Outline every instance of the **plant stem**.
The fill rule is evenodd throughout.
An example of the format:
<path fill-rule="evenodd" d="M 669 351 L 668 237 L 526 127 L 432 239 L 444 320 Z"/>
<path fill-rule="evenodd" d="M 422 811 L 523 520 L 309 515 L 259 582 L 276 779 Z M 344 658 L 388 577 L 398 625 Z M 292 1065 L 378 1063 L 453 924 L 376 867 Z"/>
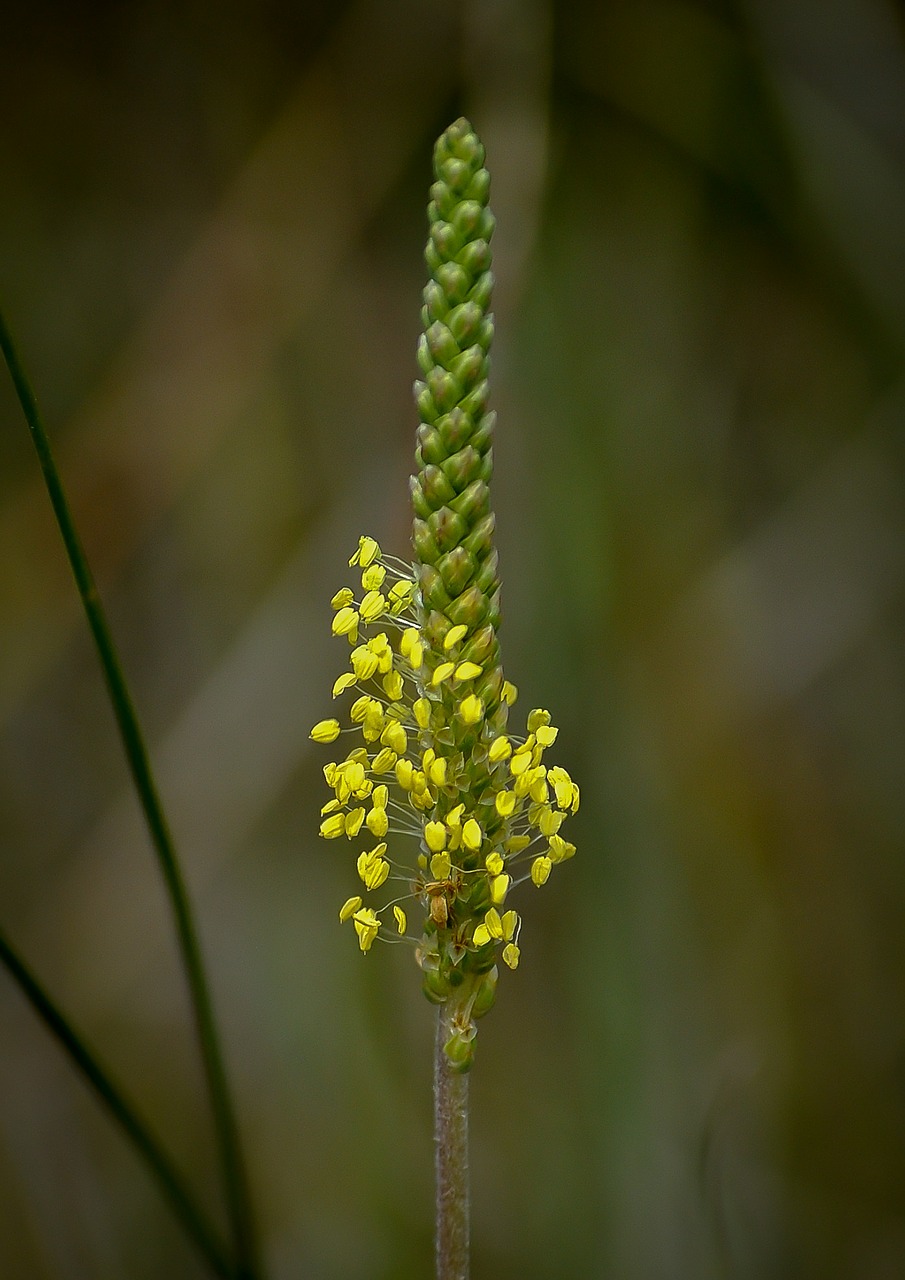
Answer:
<path fill-rule="evenodd" d="M 453 1011 L 448 1001 L 438 1008 L 437 1031 L 435 1047 L 434 1080 L 436 1163 L 436 1248 L 437 1280 L 469 1280 L 469 1264 L 468 1073 L 454 1070 L 444 1051 L 444 1046 L 451 1033 Z"/>
<path fill-rule="evenodd" d="M 192 1006 L 214 1122 L 239 1280 L 255 1280 L 260 1274 L 250 1200 L 235 1117 L 198 940 L 197 930 L 175 849 L 158 794 L 143 736 L 95 583 L 72 518 L 33 391 L 16 352 L 10 333 L 0 312 L 0 343 L 35 447 L 53 509 L 96 646 L 127 760 L 168 892 Z"/>
<path fill-rule="evenodd" d="M 210 1224 L 174 1165 L 132 1103 L 128 1101 L 4 936 L 0 932 L 0 960 L 46 1026 L 58 1041 L 145 1161 L 163 1194 L 215 1274 L 228 1280 L 234 1276 L 234 1268 L 218 1233 Z"/>

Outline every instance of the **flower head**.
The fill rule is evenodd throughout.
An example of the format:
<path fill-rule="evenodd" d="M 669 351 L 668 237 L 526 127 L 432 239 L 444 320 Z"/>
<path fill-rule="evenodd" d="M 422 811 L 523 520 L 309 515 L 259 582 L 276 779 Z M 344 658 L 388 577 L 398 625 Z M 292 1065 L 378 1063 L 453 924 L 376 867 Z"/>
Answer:
<path fill-rule="evenodd" d="M 454 1003 L 459 1034 L 447 1054 L 458 1069 L 466 1070 L 473 1059 L 473 1019 L 488 1011 L 495 997 L 498 957 L 512 970 L 519 964 L 520 916 L 504 904 L 524 881 L 540 887 L 576 849 L 558 834 L 564 820 L 578 809 L 579 791 L 564 768 L 545 764 L 545 753 L 558 739 L 547 710 L 530 711 L 524 736 L 508 732 L 509 714 L 518 692 L 503 676 L 499 649 L 500 591 L 490 494 L 494 416 L 487 406 L 492 317 L 488 310 L 492 289 L 490 241 L 494 226 L 483 147 L 465 119 L 444 132 L 435 149 L 426 258 L 431 277 L 424 291 L 424 329 L 417 353 L 423 379 L 414 385 L 420 420 L 412 481 L 414 563 L 410 566 L 382 552 L 377 540 L 363 535 L 348 563 L 360 573 L 360 590 L 345 586 L 334 595 L 332 631 L 351 645 L 349 668 L 333 684 L 333 698 L 353 695 L 346 712 L 353 744 L 344 757 L 323 770 L 333 795 L 322 811 L 321 833 L 325 838 L 378 839 L 380 844 L 356 853 L 359 884 L 368 896 L 393 886 L 386 906 L 364 906 L 360 894 L 346 900 L 339 919 L 352 922 L 363 952 L 379 937 L 411 937 L 429 1000 Z M 311 737 L 332 744 L 340 734 L 340 717 L 315 724 Z M 404 900 L 422 908 L 420 930 L 409 936 Z"/>

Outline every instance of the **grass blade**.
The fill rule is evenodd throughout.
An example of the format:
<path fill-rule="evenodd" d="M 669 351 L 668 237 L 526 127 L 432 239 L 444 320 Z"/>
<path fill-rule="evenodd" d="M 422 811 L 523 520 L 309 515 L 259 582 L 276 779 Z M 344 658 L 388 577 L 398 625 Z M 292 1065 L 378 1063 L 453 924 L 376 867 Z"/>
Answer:
<path fill-rule="evenodd" d="M 97 651 L 134 784 L 136 788 L 170 900 L 183 965 L 190 992 L 199 1044 L 210 1099 L 240 1280 L 257 1280 L 261 1276 L 249 1193 L 235 1115 L 228 1085 L 194 918 L 175 849 L 154 780 L 146 746 L 95 583 L 69 508 L 36 400 L 5 321 L 0 312 L 0 344 L 27 423 Z"/>

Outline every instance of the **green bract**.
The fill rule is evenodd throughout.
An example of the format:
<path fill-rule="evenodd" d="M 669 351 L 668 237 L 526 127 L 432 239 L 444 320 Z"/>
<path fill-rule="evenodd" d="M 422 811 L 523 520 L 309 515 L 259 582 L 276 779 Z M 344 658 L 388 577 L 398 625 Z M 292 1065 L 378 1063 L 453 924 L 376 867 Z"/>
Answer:
<path fill-rule="evenodd" d="M 494 226 L 483 147 L 467 121 L 460 118 L 436 143 L 426 259 L 432 277 L 426 286 L 418 358 L 424 379 L 414 385 L 420 421 L 412 482 L 414 565 L 383 555 L 375 539 L 363 536 L 349 563 L 361 570 L 361 592 L 345 587 L 333 597 L 333 632 L 351 644 L 350 667 L 333 685 L 334 699 L 354 689 L 345 731 L 335 719 L 321 720 L 311 732 L 316 742 L 331 743 L 347 732 L 358 738 L 349 753 L 323 770 L 334 797 L 322 808 L 321 836 L 365 842 L 357 857 L 357 873 L 366 893 L 384 890 L 383 906 L 366 906 L 360 894 L 347 899 L 339 920 L 352 922 L 363 952 L 381 935 L 411 937 L 429 1000 L 452 1006 L 446 1057 L 460 1071 L 472 1065 L 475 1018 L 488 1011 L 494 1000 L 499 956 L 513 970 L 519 962 L 520 917 L 505 905 L 512 890 L 525 881 L 541 887 L 555 866 L 576 852 L 558 833 L 565 817 L 578 808 L 579 791 L 565 770 L 542 763 L 558 734 L 544 709 L 530 712 L 526 735 L 507 734 L 507 719 L 517 691 L 503 676 L 498 639 L 500 589 L 490 492 L 494 414 L 487 409 L 492 285 L 490 241 Z M 413 938 L 404 902 L 423 909 Z"/>

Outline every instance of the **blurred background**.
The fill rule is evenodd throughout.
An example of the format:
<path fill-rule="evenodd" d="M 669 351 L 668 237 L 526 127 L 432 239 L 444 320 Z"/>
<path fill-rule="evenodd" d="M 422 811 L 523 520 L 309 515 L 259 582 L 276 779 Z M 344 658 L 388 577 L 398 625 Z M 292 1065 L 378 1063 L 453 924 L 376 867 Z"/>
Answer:
<path fill-rule="evenodd" d="M 0 43 L 0 298 L 36 387 L 150 740 L 202 926 L 273 1280 L 413 1280 L 432 1274 L 431 1059 L 433 1017 L 406 948 L 376 948 L 363 959 L 335 912 L 357 883 L 349 853 L 316 838 L 325 751 L 307 741 L 348 651 L 329 636 L 330 600 L 361 531 L 407 554 L 415 363 L 432 142 L 449 121 L 466 111 L 487 143 L 497 218 L 496 503 L 504 585 L 504 656 L 523 708 L 548 706 L 561 730 L 556 754 L 584 787 L 571 835 L 580 851 L 541 894 L 522 889 L 523 960 L 482 1029 L 473 1086 L 474 1280 L 892 1279 L 905 1274 L 905 26 L 893 0 L 323 0 L 51 5 L 8 0 Z M 0 910 L 3 927 L 162 1132 L 213 1214 L 221 1215 L 212 1140 L 170 922 L 84 624 L 24 425 L 5 374 L 0 383 Z M 13 1280 L 192 1280 L 205 1274 L 139 1164 L 4 974 L 0 973 L 0 1274 Z"/>

